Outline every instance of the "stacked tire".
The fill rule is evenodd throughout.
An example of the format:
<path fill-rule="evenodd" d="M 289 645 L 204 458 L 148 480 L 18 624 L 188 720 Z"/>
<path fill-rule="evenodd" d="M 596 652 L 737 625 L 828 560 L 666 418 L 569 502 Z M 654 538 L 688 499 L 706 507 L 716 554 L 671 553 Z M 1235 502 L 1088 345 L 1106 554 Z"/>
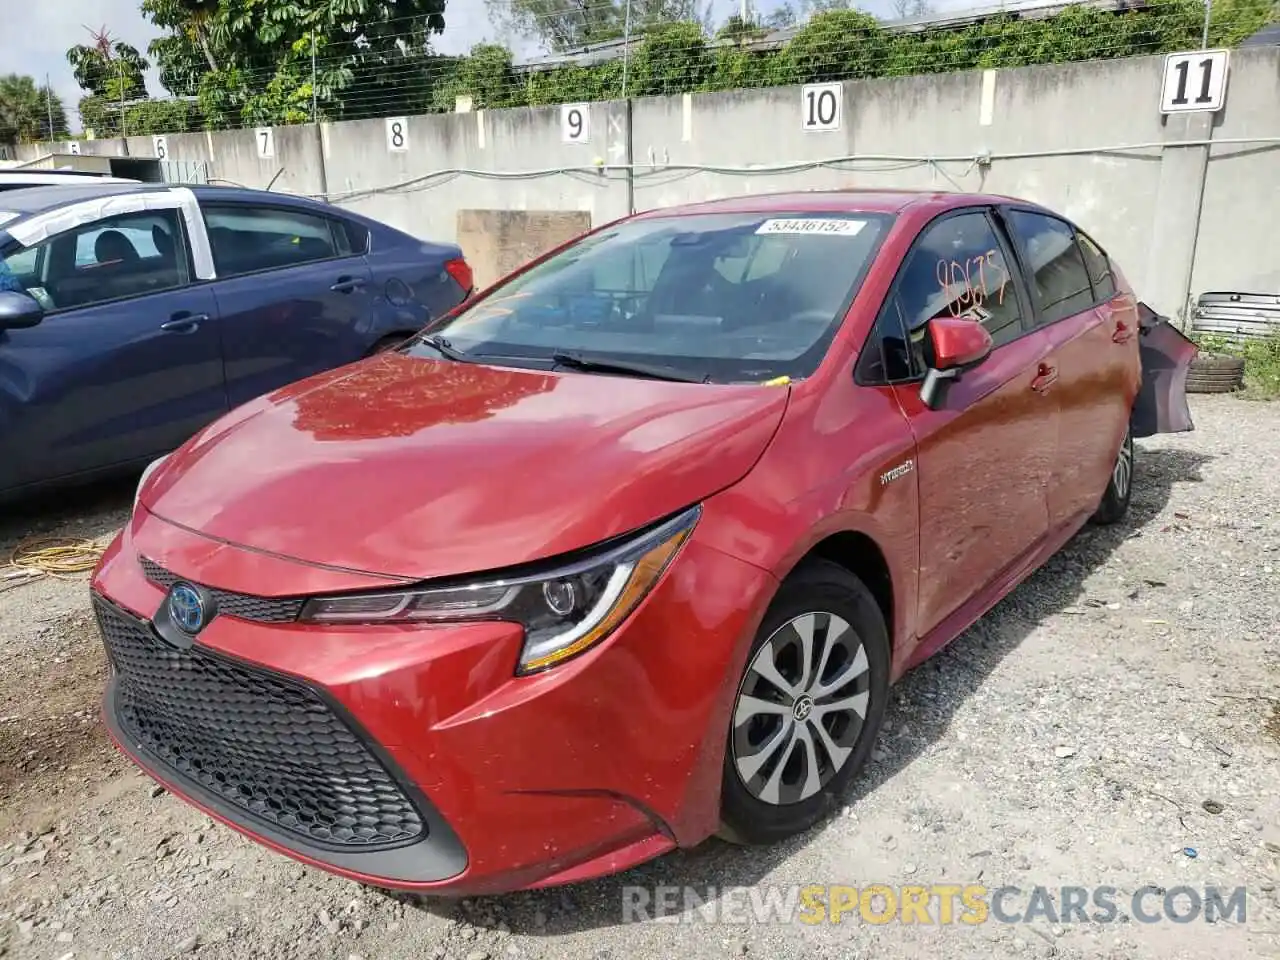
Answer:
<path fill-rule="evenodd" d="M 1192 362 L 1187 375 L 1186 389 L 1187 393 L 1228 393 L 1242 388 L 1245 362 L 1243 358 L 1229 355 L 1208 353 L 1198 355 Z"/>

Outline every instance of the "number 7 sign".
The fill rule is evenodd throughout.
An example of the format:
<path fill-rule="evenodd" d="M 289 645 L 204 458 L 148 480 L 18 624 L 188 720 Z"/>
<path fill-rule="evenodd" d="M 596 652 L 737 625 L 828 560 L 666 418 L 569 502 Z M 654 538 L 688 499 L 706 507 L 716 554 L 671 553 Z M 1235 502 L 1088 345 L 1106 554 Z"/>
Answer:
<path fill-rule="evenodd" d="M 1221 109 L 1224 103 L 1230 51 L 1224 49 L 1169 53 L 1165 58 L 1160 107 L 1161 114 L 1204 111 L 1215 112 Z"/>

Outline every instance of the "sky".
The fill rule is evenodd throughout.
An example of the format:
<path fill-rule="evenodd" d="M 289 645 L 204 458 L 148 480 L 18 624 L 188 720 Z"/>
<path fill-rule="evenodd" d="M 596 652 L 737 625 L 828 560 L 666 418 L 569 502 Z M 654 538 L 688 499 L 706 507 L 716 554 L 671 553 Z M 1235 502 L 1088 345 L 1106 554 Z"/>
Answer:
<path fill-rule="evenodd" d="M 55 94 L 61 97 L 74 131 L 80 130 L 74 107 L 83 94 L 76 84 L 65 56 L 67 48 L 90 41 L 90 31 L 107 27 L 113 37 L 131 44 L 145 54 L 148 43 L 159 33 L 140 13 L 138 0 L 5 0 L 4 28 L 0 35 L 0 71 L 31 75 L 42 85 L 47 76 Z M 442 53 L 463 53 L 480 41 L 503 42 L 486 11 L 484 0 L 449 0 L 446 10 L 446 31 L 433 46 Z M 718 21 L 738 9 L 736 0 L 713 0 L 713 11 Z M 871 12 L 886 17 L 892 0 L 873 0 L 863 5 Z M 147 74 L 148 92 L 153 96 L 166 96 L 154 69 Z M 765 13 L 778 4 L 778 0 L 755 0 L 756 6 Z M 518 49 L 526 44 L 510 44 L 518 54 L 537 52 L 534 48 Z M 957 5 L 950 0 L 941 6 Z"/>

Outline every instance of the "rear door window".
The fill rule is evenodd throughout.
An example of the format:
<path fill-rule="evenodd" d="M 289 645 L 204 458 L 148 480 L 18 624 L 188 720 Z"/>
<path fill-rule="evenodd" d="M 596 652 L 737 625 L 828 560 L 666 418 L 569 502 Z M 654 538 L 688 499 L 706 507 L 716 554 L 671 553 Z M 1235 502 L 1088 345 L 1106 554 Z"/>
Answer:
<path fill-rule="evenodd" d="M 1104 251 L 1087 234 L 1077 231 L 1076 236 L 1083 255 L 1093 288 L 1095 300 L 1106 301 L 1115 296 L 1117 291 L 1109 260 Z"/>
<path fill-rule="evenodd" d="M 1039 324 L 1046 325 L 1090 309 L 1095 300 L 1084 258 L 1076 242 L 1074 229 L 1065 221 L 1038 213 L 1016 210 L 1008 213 L 1009 226 L 1023 255 L 1029 284 L 1039 312 Z"/>
<path fill-rule="evenodd" d="M 215 265 L 220 278 L 231 277 L 337 258 L 350 254 L 350 237 L 328 218 L 299 211 L 243 205 L 210 205 L 202 205 Z"/>

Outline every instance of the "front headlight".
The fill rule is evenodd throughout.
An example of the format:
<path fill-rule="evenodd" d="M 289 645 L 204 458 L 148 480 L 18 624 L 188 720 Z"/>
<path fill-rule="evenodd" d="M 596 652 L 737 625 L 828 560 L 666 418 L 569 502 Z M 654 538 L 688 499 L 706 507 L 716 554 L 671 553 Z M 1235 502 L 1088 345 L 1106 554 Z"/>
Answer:
<path fill-rule="evenodd" d="M 141 475 L 136 488 L 132 506 L 136 509 L 142 488 L 155 471 L 162 465 L 169 455 L 167 454 L 154 460 L 145 467 Z"/>
<path fill-rule="evenodd" d="M 699 516 L 701 507 L 693 507 L 649 530 L 604 547 L 575 562 L 529 574 L 412 590 L 311 599 L 304 607 L 300 619 L 307 622 L 364 624 L 498 620 L 521 623 L 526 634 L 517 673 L 528 674 L 549 668 L 587 650 L 606 638 L 635 608 L 654 585 L 691 532 Z"/>

